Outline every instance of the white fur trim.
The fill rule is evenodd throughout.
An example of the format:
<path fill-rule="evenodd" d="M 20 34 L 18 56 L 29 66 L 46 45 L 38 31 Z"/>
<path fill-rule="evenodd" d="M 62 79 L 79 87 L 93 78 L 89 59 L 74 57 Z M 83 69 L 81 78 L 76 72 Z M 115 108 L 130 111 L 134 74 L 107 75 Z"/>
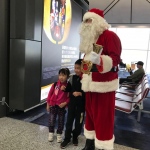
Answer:
<path fill-rule="evenodd" d="M 119 85 L 119 80 L 118 79 L 114 79 L 114 80 L 106 82 L 92 82 L 90 83 L 90 87 L 89 87 L 91 92 L 95 92 L 102 93 L 116 91 L 118 89 Z"/>
<path fill-rule="evenodd" d="M 104 149 L 113 150 L 114 148 L 114 143 L 115 137 L 113 136 L 114 137 L 110 140 L 106 140 L 104 141 L 98 140 L 95 136 L 95 147 L 99 149 Z"/>
<path fill-rule="evenodd" d="M 91 72 L 88 76 L 88 74 L 83 74 L 82 81 L 81 79 L 82 86 L 82 90 L 85 92 L 94 92 L 103 93 L 115 91 L 118 89 L 119 85 L 119 79 L 115 79 L 111 81 L 103 82 L 98 82 L 92 81 L 92 75 Z"/>
<path fill-rule="evenodd" d="M 82 84 L 82 89 L 84 92 L 88 92 L 89 90 L 89 83 L 91 83 L 92 82 L 91 75 L 83 74 L 81 82 Z M 90 75 L 90 79 L 89 77 Z"/>
<path fill-rule="evenodd" d="M 85 21 L 87 19 L 92 18 L 97 19 L 103 21 L 101 20 L 105 21 L 105 19 L 99 15 L 93 12 L 86 12 L 83 17 L 83 21 Z"/>
<path fill-rule="evenodd" d="M 91 131 L 88 131 L 85 127 L 84 125 L 84 134 L 87 139 L 92 139 L 90 140 L 95 139 L 95 130 Z"/>
<path fill-rule="evenodd" d="M 83 21 L 85 21 L 87 19 L 91 18 L 92 20 L 92 18 L 97 20 L 98 23 L 102 25 L 105 29 L 105 30 L 109 28 L 110 26 L 103 17 L 102 17 L 95 13 L 91 12 L 86 12 L 83 17 Z"/>
<path fill-rule="evenodd" d="M 113 63 L 112 58 L 107 55 L 101 55 L 102 61 L 104 63 L 100 63 L 103 64 L 103 71 L 100 73 L 105 73 L 110 71 L 112 69 L 113 65 Z"/>

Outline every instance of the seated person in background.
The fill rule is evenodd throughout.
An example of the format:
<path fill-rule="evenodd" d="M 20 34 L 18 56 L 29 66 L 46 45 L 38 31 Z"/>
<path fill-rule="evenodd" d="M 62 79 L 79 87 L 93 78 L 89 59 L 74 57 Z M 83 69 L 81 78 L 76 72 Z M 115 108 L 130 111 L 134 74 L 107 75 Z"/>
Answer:
<path fill-rule="evenodd" d="M 120 58 L 119 68 L 126 68 L 126 64 L 124 63 L 123 62 L 122 58 L 121 60 Z"/>
<path fill-rule="evenodd" d="M 143 68 L 144 63 L 141 61 L 139 61 L 135 64 L 137 64 L 137 68 L 139 68 L 133 73 L 131 69 L 129 70 L 128 70 L 130 74 L 131 75 L 126 78 L 120 78 L 119 84 L 120 83 L 121 85 L 124 81 L 129 82 L 139 83 L 139 82 L 142 78 L 145 73 L 145 72 Z"/>

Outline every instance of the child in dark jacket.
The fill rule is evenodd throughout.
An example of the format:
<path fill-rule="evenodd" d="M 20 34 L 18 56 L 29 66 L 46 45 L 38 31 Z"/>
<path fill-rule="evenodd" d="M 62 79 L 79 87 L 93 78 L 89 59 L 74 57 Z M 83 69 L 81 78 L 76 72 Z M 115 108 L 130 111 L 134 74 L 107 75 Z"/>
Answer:
<path fill-rule="evenodd" d="M 84 121 L 85 107 L 85 95 L 83 91 L 81 89 L 81 81 L 80 83 L 81 77 L 81 63 L 82 59 L 80 59 L 75 62 L 74 70 L 76 74 L 70 77 L 70 82 L 72 86 L 71 91 L 70 97 L 70 101 L 68 107 L 68 113 L 66 125 L 65 137 L 63 142 L 62 142 L 60 146 L 62 149 L 66 147 L 70 142 L 72 135 L 73 137 L 73 143 L 76 147 L 78 144 L 78 136 L 81 134 L 83 122 Z M 73 123 L 75 120 L 75 127 L 73 130 Z"/>
<path fill-rule="evenodd" d="M 49 135 L 48 139 L 51 143 L 53 141 L 54 131 L 57 116 L 58 114 L 58 122 L 57 137 L 57 141 L 58 143 L 62 142 L 62 137 L 61 135 L 64 127 L 64 123 L 65 115 L 66 109 L 65 111 L 66 106 L 69 102 L 69 92 L 65 92 L 64 86 L 65 87 L 72 87 L 68 85 L 71 83 L 67 82 L 67 81 L 69 77 L 70 73 L 69 69 L 67 68 L 63 68 L 59 70 L 59 80 L 55 83 L 53 84 L 49 92 L 47 100 L 47 111 L 50 112 L 49 119 Z"/>

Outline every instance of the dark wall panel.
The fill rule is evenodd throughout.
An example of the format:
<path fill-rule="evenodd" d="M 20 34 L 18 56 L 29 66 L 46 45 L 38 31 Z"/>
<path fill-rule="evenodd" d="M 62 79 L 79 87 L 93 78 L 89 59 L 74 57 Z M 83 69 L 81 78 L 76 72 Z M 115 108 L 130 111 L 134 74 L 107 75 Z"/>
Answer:
<path fill-rule="evenodd" d="M 35 106 L 36 105 L 40 103 L 40 93 L 41 59 L 41 37 L 42 33 L 43 15 L 43 4 L 44 0 L 10 0 L 10 56 L 10 73 L 9 77 L 10 81 L 9 88 L 9 97 L 10 107 L 14 109 L 23 110 L 25 110 Z"/>
<path fill-rule="evenodd" d="M 41 41 L 42 22 L 43 8 L 43 0 L 10 0 L 10 38 L 20 39 L 24 39 Z"/>
<path fill-rule="evenodd" d="M 9 92 L 9 103 L 11 108 L 15 108 L 17 105 L 17 108 L 23 109 L 24 107 L 24 91 L 25 73 L 25 40 L 10 40 L 10 75 Z"/>
<path fill-rule="evenodd" d="M 40 69 L 41 61 L 41 42 L 26 41 L 26 52 L 25 57 L 26 55 L 25 64 L 25 83 L 25 101 L 24 108 L 27 109 L 40 103 L 40 99 L 41 81 L 41 67 Z"/>
<path fill-rule="evenodd" d="M 11 40 L 10 41 L 10 75 L 9 94 L 9 103 L 11 108 L 20 110 L 24 110 L 34 106 L 40 103 L 40 70 L 41 50 L 41 42 L 24 40 L 19 40 L 13 39 Z"/>
<path fill-rule="evenodd" d="M 8 78 L 7 80 L 8 74 L 8 16 L 9 8 L 8 10 L 9 5 L 8 4 L 8 0 L 0 0 L 0 101 L 2 100 L 2 97 L 6 97 L 6 101 L 8 104 L 8 98 L 7 93 L 8 95 L 7 91 L 8 89 Z M 2 117 L 6 115 L 6 105 L 4 105 L 2 106 L 0 102 L 0 118 L 1 117 Z"/>
<path fill-rule="evenodd" d="M 25 0 L 20 0 L 22 1 L 16 0 L 10 0 L 10 38 L 14 38 L 23 39 L 25 38 L 25 15 L 26 11 Z M 20 3 L 21 1 L 21 5 Z"/>

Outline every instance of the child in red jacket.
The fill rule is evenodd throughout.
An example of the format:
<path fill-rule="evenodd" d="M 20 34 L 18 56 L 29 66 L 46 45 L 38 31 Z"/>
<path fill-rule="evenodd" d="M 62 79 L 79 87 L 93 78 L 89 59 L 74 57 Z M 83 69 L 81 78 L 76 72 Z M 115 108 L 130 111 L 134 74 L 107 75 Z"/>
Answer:
<path fill-rule="evenodd" d="M 49 121 L 49 135 L 48 139 L 51 143 L 53 141 L 54 131 L 57 116 L 58 114 L 58 120 L 57 137 L 57 141 L 58 143 L 62 142 L 62 136 L 61 136 L 64 126 L 64 122 L 65 114 L 66 110 L 65 109 L 67 105 L 69 102 L 69 92 L 65 92 L 64 87 L 67 87 L 67 89 L 69 85 L 67 85 L 71 83 L 67 82 L 68 78 L 69 78 L 70 72 L 68 68 L 63 68 L 59 70 L 59 80 L 55 83 L 53 84 L 49 92 L 47 100 L 47 111 L 50 112 Z"/>

